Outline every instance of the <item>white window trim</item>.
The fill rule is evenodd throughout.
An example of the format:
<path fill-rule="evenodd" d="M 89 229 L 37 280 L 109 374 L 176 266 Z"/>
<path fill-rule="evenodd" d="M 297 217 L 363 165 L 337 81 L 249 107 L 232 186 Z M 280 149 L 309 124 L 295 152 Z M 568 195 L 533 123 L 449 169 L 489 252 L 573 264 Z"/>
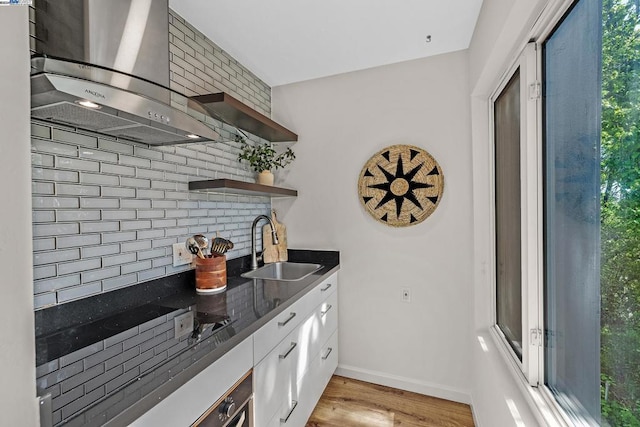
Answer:
<path fill-rule="evenodd" d="M 523 373 L 528 383 L 533 386 L 539 385 L 540 379 L 542 352 L 542 315 L 541 304 L 542 298 L 541 279 L 541 252 L 539 243 L 541 239 L 541 165 L 539 135 L 540 100 L 539 91 L 539 50 L 535 43 L 529 43 L 503 78 L 490 100 L 490 121 L 494 123 L 494 103 L 514 74 L 519 68 L 520 78 L 520 108 L 521 126 L 520 130 L 521 220 L 521 251 L 522 362 L 510 346 L 497 324 L 496 311 L 496 279 L 494 270 L 492 291 L 493 311 L 493 336 L 506 344 L 513 362 Z M 492 235 L 495 235 L 495 185 L 492 185 Z M 495 182 L 495 144 L 492 144 L 491 166 L 492 182 Z M 494 125 L 490 129 L 490 140 L 494 141 Z M 495 266 L 495 241 L 493 245 L 492 258 Z M 537 333 L 537 343 L 533 338 Z"/>

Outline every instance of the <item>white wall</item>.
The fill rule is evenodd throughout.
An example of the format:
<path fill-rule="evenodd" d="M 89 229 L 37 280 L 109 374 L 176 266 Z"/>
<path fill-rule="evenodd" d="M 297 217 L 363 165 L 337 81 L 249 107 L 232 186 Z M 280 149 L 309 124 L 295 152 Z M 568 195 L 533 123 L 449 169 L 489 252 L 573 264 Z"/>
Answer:
<path fill-rule="evenodd" d="M 1 424 L 9 426 L 35 426 L 38 422 L 35 386 L 35 362 L 32 275 L 31 216 L 31 175 L 30 164 L 28 16 L 26 6 L 2 6 L 0 10 L 0 39 L 2 43 L 2 60 L 0 64 L 0 200 L 3 204 L 0 214 L 0 269 L 2 276 L 0 291 L 0 361 L 3 373 L 0 401 Z"/>
<path fill-rule="evenodd" d="M 471 299 L 470 295 L 472 235 L 471 159 L 467 52 L 449 54 L 273 88 L 272 98 L 274 118 L 297 132 L 301 139 L 294 147 L 297 157 L 280 183 L 299 190 L 298 199 L 273 202 L 280 218 L 288 227 L 289 246 L 293 248 L 337 249 L 341 251 L 340 294 L 340 374 L 459 401 L 469 401 Z M 419 146 L 432 154 L 442 167 L 445 178 L 444 196 L 437 210 L 421 224 L 405 228 L 392 228 L 375 221 L 361 206 L 357 191 L 359 172 L 368 159 L 379 150 L 393 144 L 409 144 Z M 412 290 L 412 303 L 401 302 L 401 290 L 405 286 Z"/>

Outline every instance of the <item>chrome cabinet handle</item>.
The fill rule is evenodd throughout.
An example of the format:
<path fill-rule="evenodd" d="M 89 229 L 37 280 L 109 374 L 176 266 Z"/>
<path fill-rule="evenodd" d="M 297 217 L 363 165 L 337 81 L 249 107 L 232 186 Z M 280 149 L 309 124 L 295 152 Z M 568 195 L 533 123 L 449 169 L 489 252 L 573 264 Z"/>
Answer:
<path fill-rule="evenodd" d="M 292 401 L 292 407 L 284 418 L 280 418 L 280 422 L 282 423 L 286 423 L 296 408 L 298 403 L 297 401 Z"/>
<path fill-rule="evenodd" d="M 321 316 L 327 315 L 326 314 L 332 307 L 332 305 L 328 305 L 326 309 L 326 310 L 320 312 Z"/>
<path fill-rule="evenodd" d="M 291 312 L 289 317 L 283 322 L 278 322 L 278 326 L 280 326 L 280 327 L 284 326 L 292 320 L 296 315 L 296 313 L 295 312 Z"/>
<path fill-rule="evenodd" d="M 283 354 L 279 355 L 280 360 L 281 359 L 284 359 L 296 348 L 297 344 L 298 343 L 292 342 L 291 341 L 291 345 L 289 349 Z"/>
<path fill-rule="evenodd" d="M 327 352 L 323 357 L 322 355 L 322 360 L 326 360 L 328 358 L 332 351 L 332 349 L 333 348 L 329 347 Z"/>
<path fill-rule="evenodd" d="M 332 284 L 330 282 L 325 288 L 321 288 L 321 292 L 327 291 L 330 287 L 331 289 Z"/>

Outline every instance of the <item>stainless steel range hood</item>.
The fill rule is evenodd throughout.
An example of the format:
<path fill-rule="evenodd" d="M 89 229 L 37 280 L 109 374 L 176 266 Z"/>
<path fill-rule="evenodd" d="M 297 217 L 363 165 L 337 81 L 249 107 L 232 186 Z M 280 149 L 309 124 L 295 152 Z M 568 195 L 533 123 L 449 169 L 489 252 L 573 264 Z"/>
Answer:
<path fill-rule="evenodd" d="M 219 136 L 213 127 L 218 123 L 215 119 L 202 113 L 205 109 L 192 99 L 169 89 L 169 63 L 168 2 L 163 0 L 36 0 L 36 55 L 32 56 L 31 87 L 31 117 L 98 132 L 109 135 L 154 145 L 187 143 L 216 140 Z"/>

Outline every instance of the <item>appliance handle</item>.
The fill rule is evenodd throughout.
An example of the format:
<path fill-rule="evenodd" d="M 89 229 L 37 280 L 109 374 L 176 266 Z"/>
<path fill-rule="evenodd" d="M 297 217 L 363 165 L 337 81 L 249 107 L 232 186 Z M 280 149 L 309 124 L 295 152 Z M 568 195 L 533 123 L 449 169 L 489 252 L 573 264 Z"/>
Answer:
<path fill-rule="evenodd" d="M 291 312 L 289 317 L 283 322 L 278 322 L 278 326 L 282 327 L 284 326 L 292 320 L 296 315 L 296 313 L 295 312 Z"/>
<path fill-rule="evenodd" d="M 297 344 L 296 342 L 291 342 L 290 348 L 283 354 L 279 355 L 279 358 L 282 359 L 286 359 L 289 354 L 296 348 Z"/>
<path fill-rule="evenodd" d="M 246 411 L 243 411 L 240 418 L 237 423 L 233 426 L 228 426 L 231 427 L 242 427 L 244 423 L 246 416 Z"/>
<path fill-rule="evenodd" d="M 298 402 L 296 401 L 292 401 L 292 407 L 285 417 L 286 418 L 280 418 L 280 422 L 283 423 L 287 423 L 288 419 L 289 419 L 296 408 L 298 404 Z"/>
<path fill-rule="evenodd" d="M 324 311 L 321 311 L 321 316 L 322 316 L 326 315 L 328 311 L 333 307 L 331 306 L 333 305 L 329 304 Z"/>

